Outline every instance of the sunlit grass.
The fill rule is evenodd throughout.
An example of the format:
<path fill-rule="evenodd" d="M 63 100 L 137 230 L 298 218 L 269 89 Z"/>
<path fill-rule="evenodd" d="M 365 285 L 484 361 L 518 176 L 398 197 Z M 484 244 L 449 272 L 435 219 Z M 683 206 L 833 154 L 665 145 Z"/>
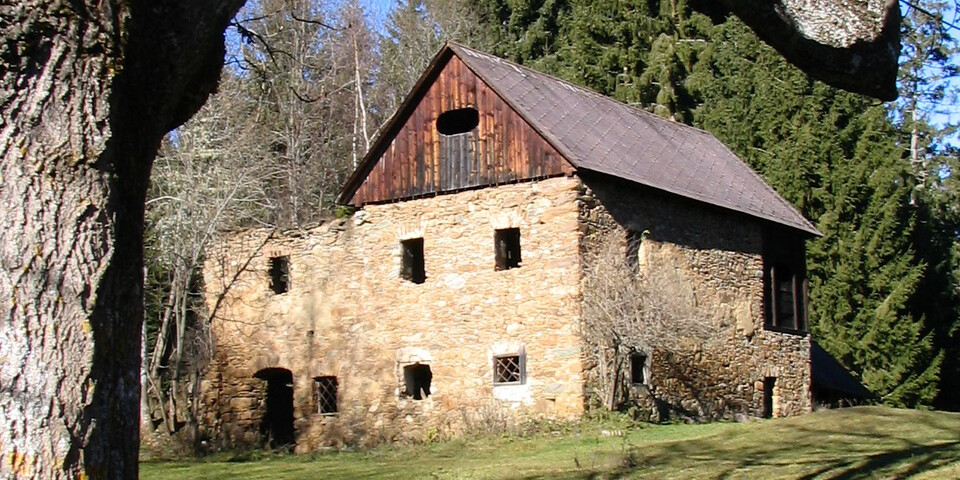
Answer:
<path fill-rule="evenodd" d="M 703 425 L 660 425 L 622 430 L 622 436 L 601 434 L 611 426 L 596 422 L 584 422 L 555 431 L 524 437 L 477 437 L 416 446 L 389 447 L 363 452 L 342 452 L 295 456 L 221 455 L 199 461 L 142 463 L 141 478 L 151 480 L 196 478 L 207 479 L 272 479 L 330 478 L 345 479 L 507 479 L 736 478 L 759 479 L 794 478 L 922 478 L 927 479 L 960 478 L 960 414 L 865 407 L 822 412 L 795 418 L 738 424 L 718 423 Z"/>

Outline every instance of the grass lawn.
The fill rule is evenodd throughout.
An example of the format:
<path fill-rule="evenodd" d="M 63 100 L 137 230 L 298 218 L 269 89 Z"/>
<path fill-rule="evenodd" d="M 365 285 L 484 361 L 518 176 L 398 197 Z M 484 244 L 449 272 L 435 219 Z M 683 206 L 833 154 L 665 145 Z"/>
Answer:
<path fill-rule="evenodd" d="M 523 480 L 527 479 L 738 478 L 771 480 L 779 478 L 880 479 L 895 478 L 960 479 L 960 414 L 891 409 L 882 407 L 861 407 L 820 412 L 802 417 L 744 423 L 718 423 L 702 425 L 656 425 L 622 430 L 622 436 L 601 434 L 612 425 L 587 421 L 567 427 L 561 432 L 539 434 L 520 438 L 476 437 L 423 445 L 390 447 L 363 452 L 344 452 L 294 456 L 217 455 L 201 460 L 182 462 L 142 462 L 141 478 L 146 480 L 201 479 L 498 479 Z"/>

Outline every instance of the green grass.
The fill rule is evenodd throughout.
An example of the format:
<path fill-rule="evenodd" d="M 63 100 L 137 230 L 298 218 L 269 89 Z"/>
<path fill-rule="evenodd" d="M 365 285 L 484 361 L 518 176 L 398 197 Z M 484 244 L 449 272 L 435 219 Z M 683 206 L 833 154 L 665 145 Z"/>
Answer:
<path fill-rule="evenodd" d="M 220 455 L 201 460 L 184 462 L 142 462 L 141 479 L 154 480 L 197 478 L 204 479 L 487 479 L 525 480 L 529 479 L 738 478 L 770 480 L 780 478 L 876 479 L 899 478 L 943 479 L 960 478 L 960 414 L 865 407 L 822 412 L 795 418 L 744 423 L 718 423 L 703 425 L 661 425 L 623 430 L 623 436 L 603 436 L 600 430 L 612 427 L 596 422 L 584 422 L 564 428 L 563 432 L 545 433 L 520 438 L 498 437 L 477 437 L 424 445 L 383 448 L 365 452 L 344 452 L 294 456 Z"/>

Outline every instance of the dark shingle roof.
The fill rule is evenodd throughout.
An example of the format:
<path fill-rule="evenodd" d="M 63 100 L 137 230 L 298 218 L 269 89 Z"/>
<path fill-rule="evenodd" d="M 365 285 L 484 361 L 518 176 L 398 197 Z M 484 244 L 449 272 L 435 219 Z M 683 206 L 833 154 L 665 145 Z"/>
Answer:
<path fill-rule="evenodd" d="M 576 168 L 608 174 L 651 187 L 784 225 L 814 235 L 820 235 L 816 228 L 723 144 L 710 133 L 656 116 L 556 78 L 460 45 L 448 44 L 449 48 L 477 75 L 549 142 Z"/>

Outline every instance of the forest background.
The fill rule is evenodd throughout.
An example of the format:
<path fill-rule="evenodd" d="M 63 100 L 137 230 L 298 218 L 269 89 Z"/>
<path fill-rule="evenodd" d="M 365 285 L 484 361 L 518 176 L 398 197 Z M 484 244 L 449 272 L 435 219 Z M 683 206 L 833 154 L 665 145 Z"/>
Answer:
<path fill-rule="evenodd" d="M 708 0 L 401 0 L 394 5 L 380 0 L 250 0 L 228 30 L 228 52 L 219 90 L 190 122 L 170 134 L 157 159 L 147 206 L 146 320 L 144 330 L 142 411 L 145 430 L 196 438 L 200 375 L 214 349 L 208 329 L 211 314 L 200 299 L 203 253 L 219 232 L 256 226 L 280 229 L 306 228 L 343 211 L 332 201 L 342 184 L 443 42 L 451 39 L 543 71 L 668 118 L 710 131 L 756 170 L 825 234 L 808 242 L 811 334 L 887 405 L 960 410 L 960 163 L 955 139 L 957 56 L 956 3 L 924 0 L 902 3 L 900 99 L 886 104 L 812 80 L 763 43 L 737 19 L 712 10 Z"/>

